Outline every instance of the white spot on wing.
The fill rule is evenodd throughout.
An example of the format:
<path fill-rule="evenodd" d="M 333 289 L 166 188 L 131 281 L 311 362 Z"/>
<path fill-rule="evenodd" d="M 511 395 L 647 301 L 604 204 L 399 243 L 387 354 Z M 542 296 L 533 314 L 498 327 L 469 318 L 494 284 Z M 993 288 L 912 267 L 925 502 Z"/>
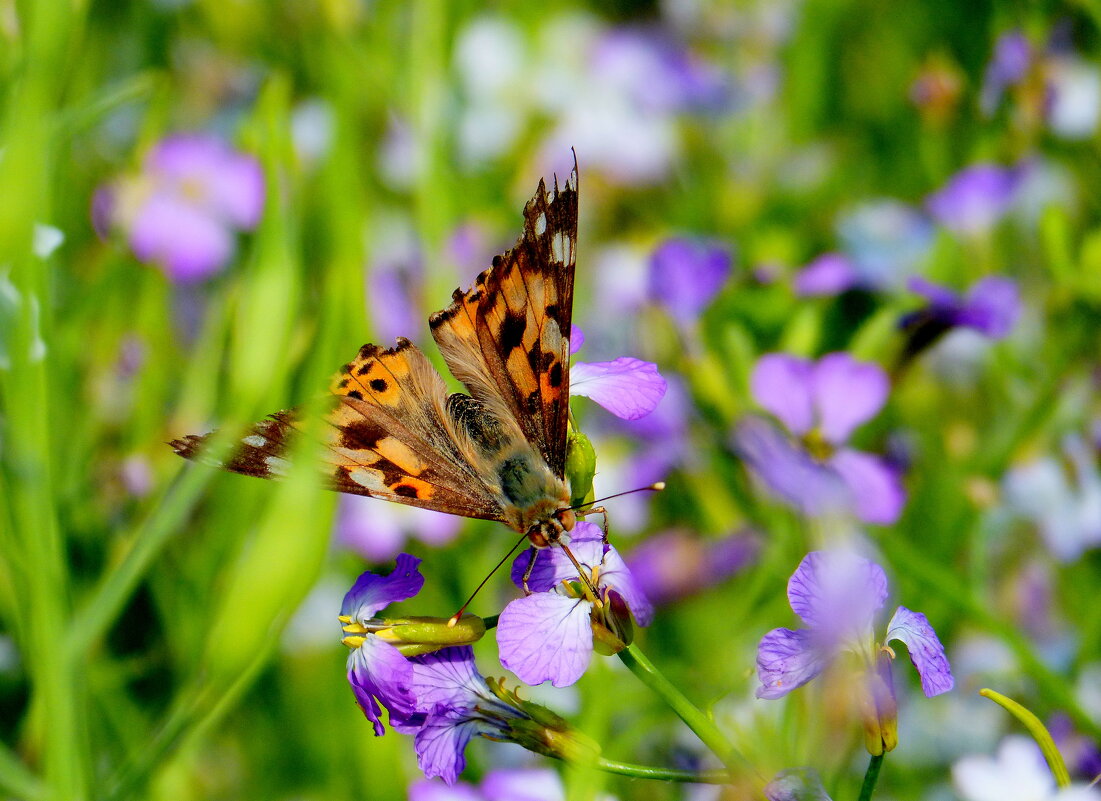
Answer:
<path fill-rule="evenodd" d="M 381 471 L 364 468 L 357 468 L 349 471 L 348 475 L 352 481 L 370 491 L 379 492 L 386 492 L 388 491 L 383 480 L 383 475 Z"/>
<path fill-rule="evenodd" d="M 257 434 L 253 434 L 243 438 L 242 441 L 245 444 L 254 448 L 264 448 L 267 444 L 267 438 Z"/>
<path fill-rule="evenodd" d="M 265 458 L 265 464 L 271 473 L 278 476 L 287 476 L 290 465 L 287 459 L 275 456 L 270 456 Z"/>
<path fill-rule="evenodd" d="M 545 231 L 547 222 L 545 213 L 540 213 L 539 217 L 535 220 L 534 229 L 536 235 L 542 235 Z"/>
<path fill-rule="evenodd" d="M 567 237 L 565 233 L 559 232 L 552 237 L 551 250 L 551 254 L 554 261 L 565 264 L 566 260 L 567 248 L 569 245 Z"/>

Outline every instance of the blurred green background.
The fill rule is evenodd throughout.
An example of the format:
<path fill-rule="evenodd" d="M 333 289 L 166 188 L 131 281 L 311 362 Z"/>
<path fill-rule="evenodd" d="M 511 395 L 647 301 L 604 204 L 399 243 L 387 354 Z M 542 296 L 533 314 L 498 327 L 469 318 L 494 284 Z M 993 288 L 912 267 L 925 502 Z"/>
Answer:
<path fill-rule="evenodd" d="M 974 693 L 988 682 L 1093 739 L 1101 732 L 1101 606 L 1091 602 L 1101 570 L 1092 533 L 1072 559 L 1051 552 L 1035 519 L 1008 508 L 1002 486 L 1010 468 L 1047 455 L 1063 466 L 1071 494 L 1044 500 L 1054 511 L 1095 500 L 1101 245 L 1097 4 L 842 0 L 492 3 L 367 0 L 0 2 L 0 348 L 0 798 L 401 799 L 419 772 L 407 737 L 373 737 L 348 688 L 336 612 L 355 575 L 405 549 L 424 558 L 425 590 L 407 612 L 448 615 L 510 545 L 503 527 L 470 521 L 442 548 L 414 537 L 385 556 L 334 542 L 350 515 L 369 541 L 373 524 L 416 534 L 425 524 L 376 503 L 345 508 L 303 473 L 273 484 L 183 464 L 164 443 L 185 433 L 236 427 L 315 397 L 362 343 L 407 335 L 437 359 L 425 320 L 519 234 L 522 208 L 541 177 L 565 177 L 574 147 L 582 176 L 576 319 L 589 336 L 579 359 L 647 358 L 684 391 L 683 425 L 656 446 L 677 449 L 663 496 L 610 506 L 613 540 L 627 551 L 653 533 L 676 529 L 702 542 L 752 530 L 761 550 L 737 575 L 663 607 L 641 641 L 649 656 L 722 724 L 764 777 L 801 764 L 818 768 L 834 798 L 855 797 L 863 767 L 859 728 L 837 720 L 811 688 L 780 702 L 754 701 L 754 646 L 768 629 L 795 624 L 783 594 L 791 569 L 828 534 L 759 493 L 728 443 L 733 424 L 753 406 L 746 379 L 757 355 L 779 349 L 810 356 L 841 348 L 889 367 L 902 342 L 895 321 L 920 302 L 905 290 L 900 263 L 959 290 L 992 272 L 1018 279 L 1026 312 L 1007 342 L 939 349 L 900 378 L 886 412 L 859 437 L 867 448 L 903 453 L 909 501 L 900 523 L 868 532 L 892 578 L 893 599 L 930 616 L 957 666 L 957 691 L 931 701 L 905 692 L 900 749 L 888 758 L 881 793 L 893 799 L 954 798 L 949 765 L 965 752 L 989 752 L 1012 723 Z M 190 282 L 132 249 L 123 217 L 97 237 L 91 211 L 96 189 L 133 178 L 158 140 L 183 131 L 215 136 L 260 160 L 266 185 L 262 218 L 212 274 Z M 601 658 L 573 690 L 531 693 L 569 716 L 615 759 L 685 766 L 702 758 L 695 740 L 613 660 Z M 647 288 L 651 253 L 674 234 L 717 244 L 731 256 L 733 271 L 698 320 L 678 321 Z M 989 227 L 964 235 L 930 218 L 923 201 L 963 168 L 982 161 L 1028 171 L 1030 183 Z M 887 279 L 834 297 L 800 297 L 792 277 L 819 254 L 865 246 L 887 248 Z M 653 436 L 618 426 L 586 400 L 574 410 L 598 446 L 598 493 L 627 489 Z M 568 798 L 713 799 L 715 792 L 565 770 Z M 854 235 L 856 213 L 889 198 L 921 219 L 915 258 L 898 256 L 908 234 L 885 223 Z M 477 742 L 470 748 L 469 780 L 494 767 L 540 764 L 516 747 Z M 1006 33 L 1031 43 L 1027 66 L 999 87 L 992 60 Z M 513 592 L 499 576 L 472 611 L 494 615 Z M 1089 446 L 1085 464 L 1060 455 L 1065 436 L 1077 433 Z M 483 673 L 502 676 L 491 637 L 476 648 Z M 697 563 L 671 564 L 691 586 Z"/>

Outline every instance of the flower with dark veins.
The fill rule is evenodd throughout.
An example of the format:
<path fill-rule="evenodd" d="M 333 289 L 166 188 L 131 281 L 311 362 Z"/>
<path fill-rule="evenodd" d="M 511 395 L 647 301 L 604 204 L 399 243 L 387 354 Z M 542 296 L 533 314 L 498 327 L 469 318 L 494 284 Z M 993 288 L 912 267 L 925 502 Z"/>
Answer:
<path fill-rule="evenodd" d="M 509 603 L 500 615 L 497 632 L 501 663 L 527 684 L 539 684 L 549 680 L 556 688 L 571 685 L 581 677 L 589 665 L 595 642 L 613 653 L 631 640 L 632 618 L 640 625 L 649 625 L 654 611 L 617 550 L 604 542 L 600 528 L 588 522 L 579 522 L 571 532 L 569 547 L 584 573 L 584 579 L 561 548 L 525 551 L 513 564 L 512 577 L 517 586 L 523 588 L 523 577 L 533 559 L 537 559 L 526 584 L 531 593 Z"/>
<path fill-rule="evenodd" d="M 881 641 L 877 641 L 874 629 L 875 618 L 887 599 L 887 580 L 881 566 L 848 551 L 814 551 L 805 556 L 788 583 L 788 598 L 792 609 L 805 624 L 801 629 L 776 628 L 763 637 L 758 647 L 757 668 L 760 685 L 755 693 L 759 699 L 778 699 L 820 675 L 844 653 L 852 653 L 860 666 L 858 674 L 862 689 L 866 747 L 874 755 L 894 748 L 897 743 L 897 712 L 890 666 L 896 654 L 889 645 L 894 640 L 905 644 L 927 698 L 949 691 L 955 682 L 943 647 L 925 615 L 898 606 Z"/>

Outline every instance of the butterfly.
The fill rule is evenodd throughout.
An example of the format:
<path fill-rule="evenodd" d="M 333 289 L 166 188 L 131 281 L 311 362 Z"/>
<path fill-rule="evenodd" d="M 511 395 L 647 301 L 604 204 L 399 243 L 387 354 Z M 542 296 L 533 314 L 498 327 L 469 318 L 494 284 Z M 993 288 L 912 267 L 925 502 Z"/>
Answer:
<path fill-rule="evenodd" d="M 450 306 L 429 316 L 430 331 L 451 373 L 465 386 L 466 393 L 448 393 L 444 379 L 422 352 L 403 337 L 390 349 L 368 343 L 331 381 L 334 405 L 326 416 L 325 446 L 322 455 L 328 485 L 336 490 L 472 518 L 501 521 L 541 548 L 558 543 L 576 522 L 565 465 L 567 454 L 570 340 L 578 214 L 577 161 L 565 186 L 548 191 L 543 180 L 523 211 L 524 229 L 513 248 L 497 256 L 466 293 L 456 288 Z M 272 479 L 287 473 L 287 455 L 301 419 L 298 411 L 285 409 L 256 424 L 219 466 L 236 473 Z M 208 435 L 189 435 L 169 443 L 178 455 L 201 462 Z"/>

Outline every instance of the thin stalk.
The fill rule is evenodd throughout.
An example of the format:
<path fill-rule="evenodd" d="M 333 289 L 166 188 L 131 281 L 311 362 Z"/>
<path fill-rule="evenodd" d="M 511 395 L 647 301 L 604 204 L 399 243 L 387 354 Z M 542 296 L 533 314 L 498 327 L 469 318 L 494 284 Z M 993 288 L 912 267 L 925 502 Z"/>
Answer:
<path fill-rule="evenodd" d="M 609 773 L 637 778 L 672 782 L 710 784 L 730 784 L 730 773 L 724 770 L 712 771 L 690 771 L 620 762 L 601 758 L 594 764 L 599 770 Z"/>
<path fill-rule="evenodd" d="M 858 799 L 858 801 L 870 801 L 876 787 L 884 758 L 884 754 L 880 754 L 871 756 L 864 778 Z"/>
<path fill-rule="evenodd" d="M 660 672 L 633 643 L 617 654 L 622 662 L 647 686 L 666 702 L 681 719 L 722 762 L 733 773 L 746 767 L 746 760 L 729 741 L 712 720 L 686 698 L 675 685 Z"/>

